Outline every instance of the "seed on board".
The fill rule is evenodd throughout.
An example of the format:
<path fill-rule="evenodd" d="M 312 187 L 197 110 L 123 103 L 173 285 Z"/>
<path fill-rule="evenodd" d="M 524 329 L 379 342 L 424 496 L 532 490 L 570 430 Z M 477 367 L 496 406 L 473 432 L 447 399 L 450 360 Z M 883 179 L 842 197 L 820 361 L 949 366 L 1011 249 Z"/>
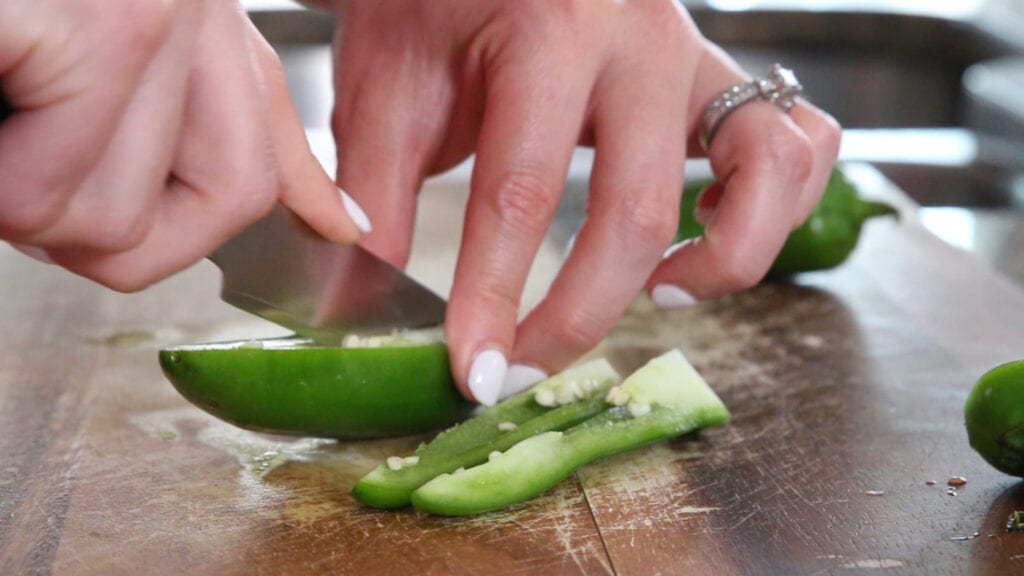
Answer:
<path fill-rule="evenodd" d="M 1024 511 L 1014 511 L 1008 517 L 1006 525 L 1006 530 L 1012 532 L 1024 531 Z"/>
<path fill-rule="evenodd" d="M 924 483 L 927 484 L 925 485 L 932 486 L 936 485 L 937 482 L 934 480 L 928 480 Z"/>
<path fill-rule="evenodd" d="M 865 492 L 865 494 L 871 496 L 882 496 L 886 493 L 882 490 L 869 490 Z"/>
<path fill-rule="evenodd" d="M 965 485 L 967 482 L 966 478 L 959 476 L 953 476 L 947 481 L 947 485 L 954 487 L 959 487 Z"/>

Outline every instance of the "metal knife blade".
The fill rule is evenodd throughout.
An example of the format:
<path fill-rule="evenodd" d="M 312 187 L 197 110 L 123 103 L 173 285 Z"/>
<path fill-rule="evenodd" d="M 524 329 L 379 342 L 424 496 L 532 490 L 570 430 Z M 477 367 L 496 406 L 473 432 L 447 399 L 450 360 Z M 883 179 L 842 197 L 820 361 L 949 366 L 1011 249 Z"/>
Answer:
<path fill-rule="evenodd" d="M 285 208 L 278 206 L 270 214 L 224 244 L 209 257 L 223 273 L 222 299 L 230 304 L 320 342 L 336 343 L 348 333 L 382 333 L 396 329 L 429 327 L 443 324 L 446 301 L 390 264 L 357 245 L 339 245 L 325 240 L 303 225 Z"/>

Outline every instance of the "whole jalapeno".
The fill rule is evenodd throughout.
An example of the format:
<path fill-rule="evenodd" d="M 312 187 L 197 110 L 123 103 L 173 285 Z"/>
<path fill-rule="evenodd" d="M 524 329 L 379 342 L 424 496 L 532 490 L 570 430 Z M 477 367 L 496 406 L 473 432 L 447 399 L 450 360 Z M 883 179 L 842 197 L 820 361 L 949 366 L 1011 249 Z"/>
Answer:
<path fill-rule="evenodd" d="M 798 273 L 834 268 L 845 261 L 857 245 L 863 224 L 872 217 L 897 214 L 897 210 L 886 203 L 863 199 L 852 182 L 836 167 L 832 172 L 824 193 L 818 205 L 802 225 L 790 233 L 784 246 L 773 263 L 766 277 L 770 279 L 790 276 Z M 694 214 L 700 194 L 712 181 L 704 180 L 691 183 L 685 187 L 681 206 L 680 219 L 676 241 L 702 236 L 705 227 L 695 219 Z"/>

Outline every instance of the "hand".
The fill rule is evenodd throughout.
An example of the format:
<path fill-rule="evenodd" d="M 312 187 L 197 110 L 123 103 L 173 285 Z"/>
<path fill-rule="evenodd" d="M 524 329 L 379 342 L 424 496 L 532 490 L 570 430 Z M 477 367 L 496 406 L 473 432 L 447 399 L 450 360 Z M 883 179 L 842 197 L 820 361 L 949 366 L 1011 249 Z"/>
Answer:
<path fill-rule="evenodd" d="M 683 8 L 671 0 L 522 0 L 517 2 L 442 0 L 412 3 L 400 0 L 335 1 L 341 23 L 336 42 L 336 107 L 332 125 L 338 144 L 338 181 L 366 207 L 377 226 L 363 243 L 400 266 L 408 256 L 417 191 L 425 175 L 445 170 L 475 152 L 476 158 L 462 244 L 445 326 L 454 375 L 465 393 L 487 405 L 561 368 L 598 343 L 645 285 L 660 305 L 679 305 L 750 287 L 763 277 L 789 232 L 805 219 L 820 197 L 838 149 L 840 129 L 830 117 L 803 101 L 787 115 L 766 101 L 744 105 L 723 122 L 710 148 L 710 160 L 720 183 L 702 202 L 707 222 L 706 236 L 667 253 L 677 226 L 685 157 L 700 154 L 696 133 L 703 108 L 723 89 L 748 78 L 726 55 L 702 37 Z M 575 144 L 596 147 L 587 221 L 545 299 L 517 326 L 517 314 L 525 278 L 555 210 Z"/>
<path fill-rule="evenodd" d="M 235 1 L 219 0 L 4 0 L 0 5 L 0 92 L 14 111 L 0 126 L 0 237 L 26 252 L 120 290 L 136 290 L 193 263 L 281 201 L 325 237 L 340 242 L 354 242 L 360 234 L 338 190 L 313 157 L 287 91 L 280 62 Z M 358 219 L 358 205 L 347 203 Z"/>

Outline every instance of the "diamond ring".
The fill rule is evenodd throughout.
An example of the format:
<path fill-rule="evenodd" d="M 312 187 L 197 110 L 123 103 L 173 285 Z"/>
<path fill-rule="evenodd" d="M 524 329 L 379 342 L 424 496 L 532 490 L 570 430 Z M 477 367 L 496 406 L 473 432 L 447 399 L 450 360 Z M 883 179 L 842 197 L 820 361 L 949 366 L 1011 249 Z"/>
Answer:
<path fill-rule="evenodd" d="M 776 105 L 784 111 L 788 113 L 795 104 L 797 96 L 802 93 L 803 89 L 792 70 L 775 63 L 766 77 L 736 84 L 720 93 L 705 109 L 701 119 L 699 141 L 703 149 L 707 151 L 714 136 L 723 120 L 732 112 L 741 106 L 755 100 L 763 100 Z"/>

